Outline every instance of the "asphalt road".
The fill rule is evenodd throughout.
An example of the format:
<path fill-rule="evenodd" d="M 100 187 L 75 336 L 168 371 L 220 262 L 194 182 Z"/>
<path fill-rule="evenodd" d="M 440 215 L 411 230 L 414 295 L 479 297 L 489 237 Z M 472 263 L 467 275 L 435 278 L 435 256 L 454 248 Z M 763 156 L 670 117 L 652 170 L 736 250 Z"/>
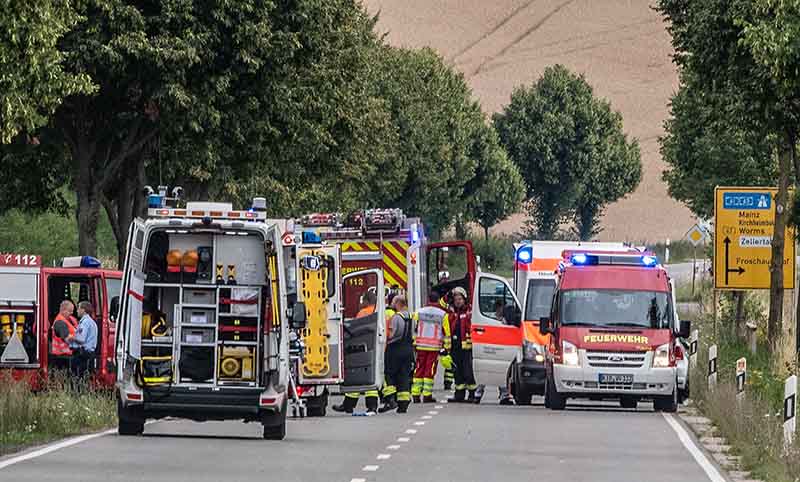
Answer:
<path fill-rule="evenodd" d="M 0 469 L 0 480 L 18 482 L 124 481 L 163 482 L 184 481 L 346 481 L 481 481 L 515 480 L 629 482 L 705 482 L 710 481 L 663 415 L 653 412 L 650 404 L 641 404 L 639 411 L 618 409 L 614 404 L 586 403 L 571 405 L 563 412 L 551 412 L 540 405 L 531 407 L 501 407 L 492 399 L 480 405 L 414 405 L 406 415 L 386 414 L 373 417 L 329 416 L 323 419 L 290 420 L 286 441 L 274 442 L 260 440 L 260 425 L 234 422 L 197 423 L 173 420 L 148 424 L 143 437 L 121 437 L 111 433 Z M 496 391 L 488 391 L 486 399 L 493 398 Z"/>

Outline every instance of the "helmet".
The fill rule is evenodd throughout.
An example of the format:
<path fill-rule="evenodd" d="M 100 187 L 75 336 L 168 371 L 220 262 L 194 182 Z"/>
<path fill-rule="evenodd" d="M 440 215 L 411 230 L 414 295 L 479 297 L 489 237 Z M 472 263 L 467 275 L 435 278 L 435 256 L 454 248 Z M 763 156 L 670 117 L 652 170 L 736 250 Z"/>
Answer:
<path fill-rule="evenodd" d="M 452 292 L 453 296 L 460 295 L 466 300 L 467 298 L 467 294 L 466 290 L 462 287 L 457 287 L 452 290 Z"/>

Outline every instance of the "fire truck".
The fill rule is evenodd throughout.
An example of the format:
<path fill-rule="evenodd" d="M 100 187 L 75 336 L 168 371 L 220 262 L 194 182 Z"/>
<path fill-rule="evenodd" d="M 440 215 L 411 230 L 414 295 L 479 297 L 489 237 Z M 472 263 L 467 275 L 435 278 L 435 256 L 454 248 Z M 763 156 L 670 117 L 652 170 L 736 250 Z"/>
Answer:
<path fill-rule="evenodd" d="M 622 408 L 635 408 L 640 400 L 651 400 L 657 411 L 675 412 L 679 398 L 677 365 L 678 339 L 688 337 L 691 322 L 678 320 L 673 306 L 672 287 L 667 272 L 652 253 L 630 249 L 617 252 L 567 251 L 557 273 L 557 282 L 550 316 L 539 318 L 541 335 L 550 335 L 546 361 L 545 406 L 555 410 L 563 410 L 569 398 L 618 399 Z"/>
<path fill-rule="evenodd" d="M 15 379 L 27 379 L 34 389 L 39 389 L 51 371 L 50 346 L 52 339 L 51 325 L 59 311 L 62 301 L 69 300 L 76 306 L 80 301 L 89 301 L 95 309 L 98 328 L 98 342 L 94 382 L 100 386 L 113 386 L 115 377 L 114 344 L 120 297 L 121 272 L 102 269 L 101 264 L 97 259 L 89 257 L 74 257 L 62 259 L 59 267 L 43 267 L 41 256 L 24 254 L 0 254 L 0 370 L 9 371 Z"/>
<path fill-rule="evenodd" d="M 525 241 L 514 245 L 515 261 L 514 265 L 513 286 L 517 298 L 523 303 L 523 322 L 519 328 L 509 327 L 508 331 L 517 331 L 517 336 L 508 337 L 509 342 L 521 344 L 522 348 L 509 363 L 506 382 L 514 399 L 518 405 L 530 405 L 533 395 L 544 395 L 545 375 L 544 356 L 549 337 L 539 333 L 539 318 L 549 316 L 554 291 L 556 284 L 556 272 L 566 250 L 582 249 L 596 251 L 616 251 L 628 249 L 624 243 L 609 242 Z"/>
<path fill-rule="evenodd" d="M 470 241 L 429 243 L 421 219 L 407 217 L 400 209 L 370 209 L 346 215 L 331 213 L 315 213 L 287 222 L 283 241 L 287 251 L 286 266 L 297 266 L 297 300 L 305 300 L 306 304 L 324 306 L 317 322 L 310 320 L 303 338 L 305 356 L 298 370 L 299 386 L 308 406 L 308 415 L 325 416 L 329 387 L 334 384 L 341 391 L 353 391 L 381 385 L 376 382 L 381 373 L 373 373 L 363 366 L 368 359 L 382 373 L 384 335 L 384 300 L 390 292 L 405 294 L 412 312 L 425 305 L 431 288 L 445 295 L 458 285 L 466 290 L 473 307 L 473 336 L 476 375 L 481 382 L 499 384 L 504 382 L 508 359 L 495 338 L 497 325 L 505 323 L 519 327 L 519 304 L 505 279 L 480 270 Z M 317 285 L 303 286 L 308 275 L 304 273 L 303 258 L 307 253 L 323 255 L 328 261 L 327 287 L 324 292 L 315 289 Z M 376 332 L 367 335 L 356 316 L 367 291 L 375 291 L 378 302 L 376 313 Z M 496 304 L 498 300 L 509 309 L 508 321 L 501 321 Z M 321 302 L 307 300 L 309 296 L 322 296 Z"/>

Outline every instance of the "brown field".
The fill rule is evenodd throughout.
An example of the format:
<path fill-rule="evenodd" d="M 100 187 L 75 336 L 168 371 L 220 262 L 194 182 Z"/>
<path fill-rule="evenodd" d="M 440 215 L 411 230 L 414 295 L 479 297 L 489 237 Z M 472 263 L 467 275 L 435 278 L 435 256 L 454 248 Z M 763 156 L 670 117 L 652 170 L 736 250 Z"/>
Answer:
<path fill-rule="evenodd" d="M 626 132 L 640 141 L 644 166 L 643 180 L 635 193 L 609 207 L 603 220 L 602 240 L 654 241 L 681 238 L 694 221 L 690 213 L 683 205 L 669 198 L 661 176 L 664 164 L 658 151 L 658 137 L 663 134 L 663 121 L 667 118 L 669 98 L 679 85 L 676 70 L 670 59 L 671 49 L 669 36 L 662 21 L 646 0 L 363 0 L 370 12 L 380 12 L 379 29 L 387 32 L 390 43 L 408 47 L 431 46 L 463 72 L 485 111 L 490 114 L 502 108 L 508 101 L 513 87 L 534 82 L 548 65 L 559 63 L 585 76 L 598 95 L 606 98 L 622 113 Z M 518 232 L 525 218 L 519 214 L 493 228 L 499 235 Z"/>

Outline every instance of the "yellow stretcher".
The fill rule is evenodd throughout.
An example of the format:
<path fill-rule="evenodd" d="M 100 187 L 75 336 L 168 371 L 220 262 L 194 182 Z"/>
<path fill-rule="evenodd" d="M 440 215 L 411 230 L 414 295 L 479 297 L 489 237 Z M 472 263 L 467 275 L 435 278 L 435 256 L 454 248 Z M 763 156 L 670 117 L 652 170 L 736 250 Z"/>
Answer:
<path fill-rule="evenodd" d="M 307 311 L 307 325 L 303 332 L 303 339 L 305 346 L 305 356 L 302 365 L 303 375 L 307 377 L 324 377 L 330 373 L 330 363 L 329 359 L 330 349 L 328 341 L 328 309 L 329 295 L 327 287 L 329 271 L 324 262 L 316 269 L 305 268 L 301 262 L 300 271 L 300 288 Z M 325 252 L 316 250 L 308 250 L 297 253 L 299 259 L 309 256 L 325 259 Z"/>

